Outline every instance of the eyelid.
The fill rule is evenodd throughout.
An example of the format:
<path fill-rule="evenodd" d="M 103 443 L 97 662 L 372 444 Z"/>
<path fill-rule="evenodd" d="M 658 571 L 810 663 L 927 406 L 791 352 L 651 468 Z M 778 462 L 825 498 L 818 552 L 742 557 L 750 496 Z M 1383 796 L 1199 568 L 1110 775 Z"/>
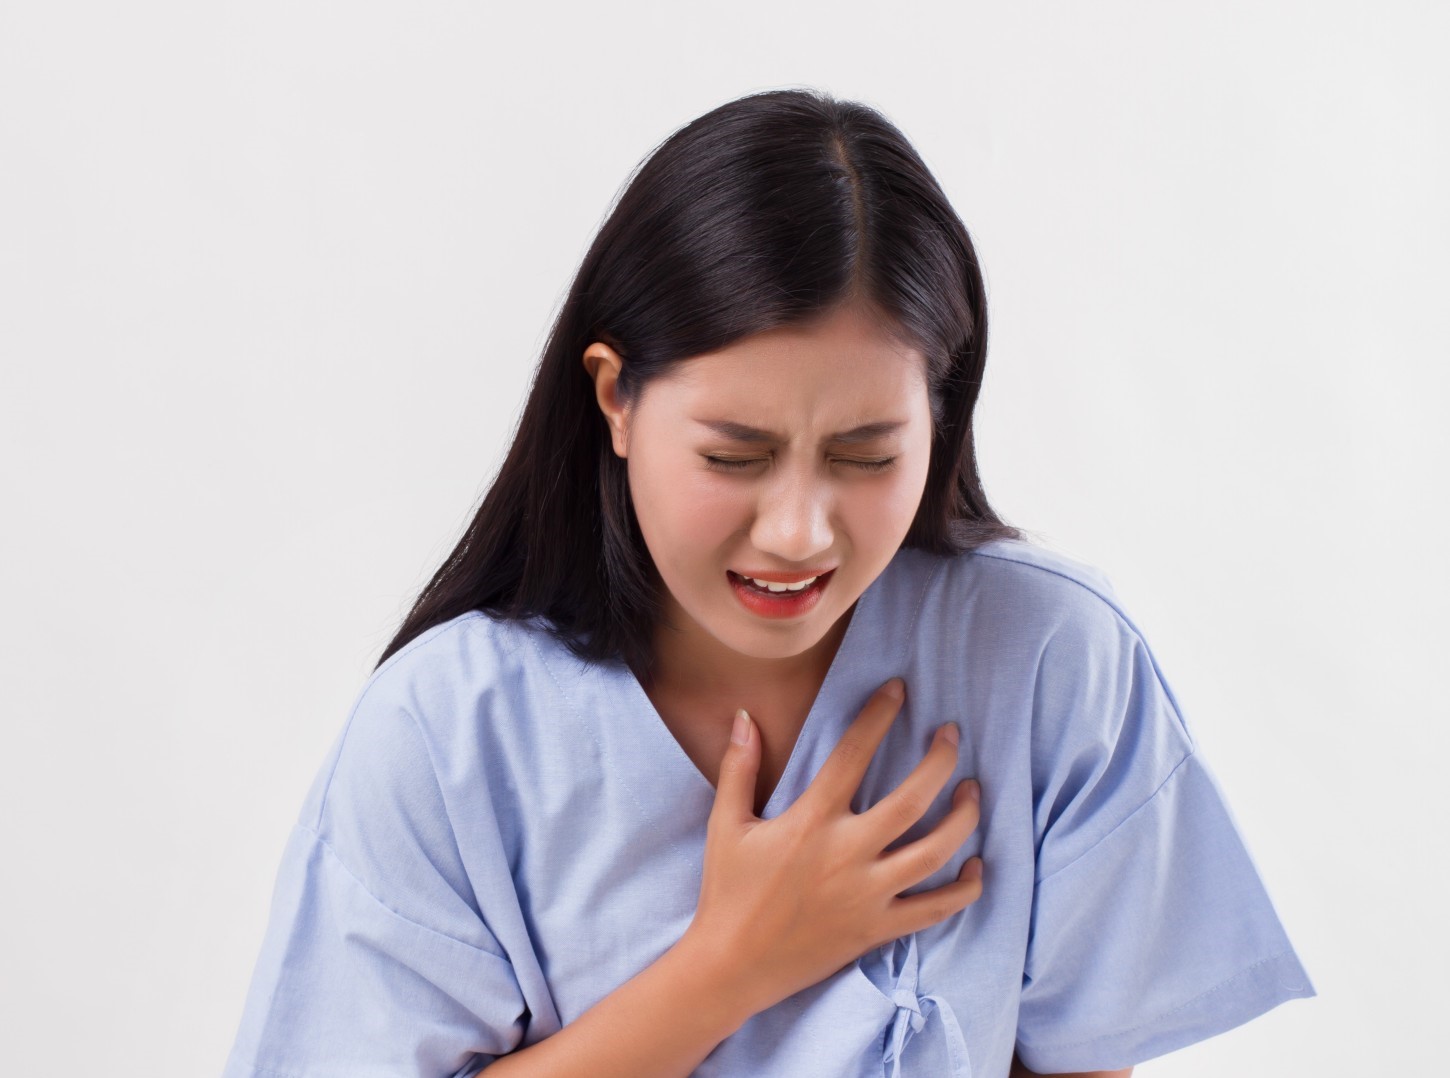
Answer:
<path fill-rule="evenodd" d="M 750 465 L 763 462 L 766 458 L 731 459 L 705 454 L 704 458 L 708 467 L 718 471 L 733 472 L 743 471 Z M 881 472 L 890 468 L 898 458 L 890 457 L 867 460 L 842 458 L 837 462 L 855 466 L 866 472 Z"/>
<path fill-rule="evenodd" d="M 842 463 L 849 463 L 857 466 L 868 472 L 883 472 L 895 464 L 896 456 L 869 460 L 846 460 Z"/>
<path fill-rule="evenodd" d="M 756 461 L 749 460 L 741 461 L 731 460 L 710 456 L 706 456 L 707 467 L 721 471 L 741 471 Z"/>

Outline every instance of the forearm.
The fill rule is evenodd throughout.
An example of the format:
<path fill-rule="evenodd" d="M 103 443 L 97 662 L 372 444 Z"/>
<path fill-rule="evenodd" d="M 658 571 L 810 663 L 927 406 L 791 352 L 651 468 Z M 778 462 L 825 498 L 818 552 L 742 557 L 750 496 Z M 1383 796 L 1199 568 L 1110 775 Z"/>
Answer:
<path fill-rule="evenodd" d="M 687 935 L 657 960 L 550 1037 L 502 1057 L 485 1067 L 479 1078 L 571 1078 L 586 1074 L 594 1078 L 687 1078 L 719 1043 L 740 1028 L 753 1012 L 751 1005 L 723 987 L 720 968 L 705 946 Z"/>

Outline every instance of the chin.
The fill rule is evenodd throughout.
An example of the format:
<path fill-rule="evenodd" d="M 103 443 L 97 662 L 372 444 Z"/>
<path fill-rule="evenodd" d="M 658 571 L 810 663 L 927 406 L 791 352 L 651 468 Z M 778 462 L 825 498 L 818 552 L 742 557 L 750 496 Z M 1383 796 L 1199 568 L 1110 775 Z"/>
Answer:
<path fill-rule="evenodd" d="M 733 622 L 730 626 L 730 638 L 717 634 L 717 639 L 743 654 L 758 658 L 787 658 L 797 655 L 819 643 L 836 623 L 842 615 L 817 608 L 806 617 L 798 620 L 778 621 L 756 618 L 748 612 L 736 609 L 732 614 Z"/>

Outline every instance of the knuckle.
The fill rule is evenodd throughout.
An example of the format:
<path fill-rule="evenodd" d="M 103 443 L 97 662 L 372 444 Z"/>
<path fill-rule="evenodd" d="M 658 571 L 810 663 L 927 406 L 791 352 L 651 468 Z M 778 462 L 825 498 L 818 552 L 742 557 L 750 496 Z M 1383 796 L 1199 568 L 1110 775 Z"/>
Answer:
<path fill-rule="evenodd" d="M 945 861 L 934 847 L 925 847 L 915 854 L 914 861 L 918 878 L 924 878 L 936 872 Z"/>
<path fill-rule="evenodd" d="M 869 761 L 871 754 L 870 749 L 859 735 L 847 733 L 838 742 L 836 751 L 840 756 L 842 762 L 851 767 Z"/>
<path fill-rule="evenodd" d="M 800 801 L 790 811 L 781 815 L 775 822 L 776 830 L 788 856 L 798 856 L 801 852 L 814 846 L 813 837 L 819 825 L 820 817 L 814 804 Z"/>
<path fill-rule="evenodd" d="M 778 818 L 782 825 L 792 828 L 801 833 L 803 838 L 812 835 L 827 824 L 834 812 L 830 799 L 824 790 L 813 788 L 804 794 L 785 812 Z"/>
<path fill-rule="evenodd" d="M 904 826 L 908 826 L 920 819 L 927 807 L 924 800 L 918 792 L 910 788 L 904 788 L 898 790 L 892 800 L 891 813 L 894 821 Z"/>

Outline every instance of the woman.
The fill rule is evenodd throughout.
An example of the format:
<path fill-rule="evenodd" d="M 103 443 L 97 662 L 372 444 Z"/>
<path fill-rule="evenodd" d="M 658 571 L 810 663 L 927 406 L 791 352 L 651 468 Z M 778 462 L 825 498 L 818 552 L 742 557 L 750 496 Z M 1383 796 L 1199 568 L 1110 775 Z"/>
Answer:
<path fill-rule="evenodd" d="M 278 874 L 269 923 L 226 1078 L 265 1075 L 822 1075 L 1130 1074 L 1132 1064 L 1225 1031 L 1291 998 L 1315 995 L 1149 648 L 1099 573 L 1030 544 L 989 507 L 976 471 L 971 422 L 987 350 L 985 292 L 969 236 L 913 148 L 877 111 L 821 94 L 779 90 L 726 103 L 673 134 L 638 169 L 585 258 L 548 342 L 511 450 L 473 522 L 388 646 L 309 793 Z"/>

